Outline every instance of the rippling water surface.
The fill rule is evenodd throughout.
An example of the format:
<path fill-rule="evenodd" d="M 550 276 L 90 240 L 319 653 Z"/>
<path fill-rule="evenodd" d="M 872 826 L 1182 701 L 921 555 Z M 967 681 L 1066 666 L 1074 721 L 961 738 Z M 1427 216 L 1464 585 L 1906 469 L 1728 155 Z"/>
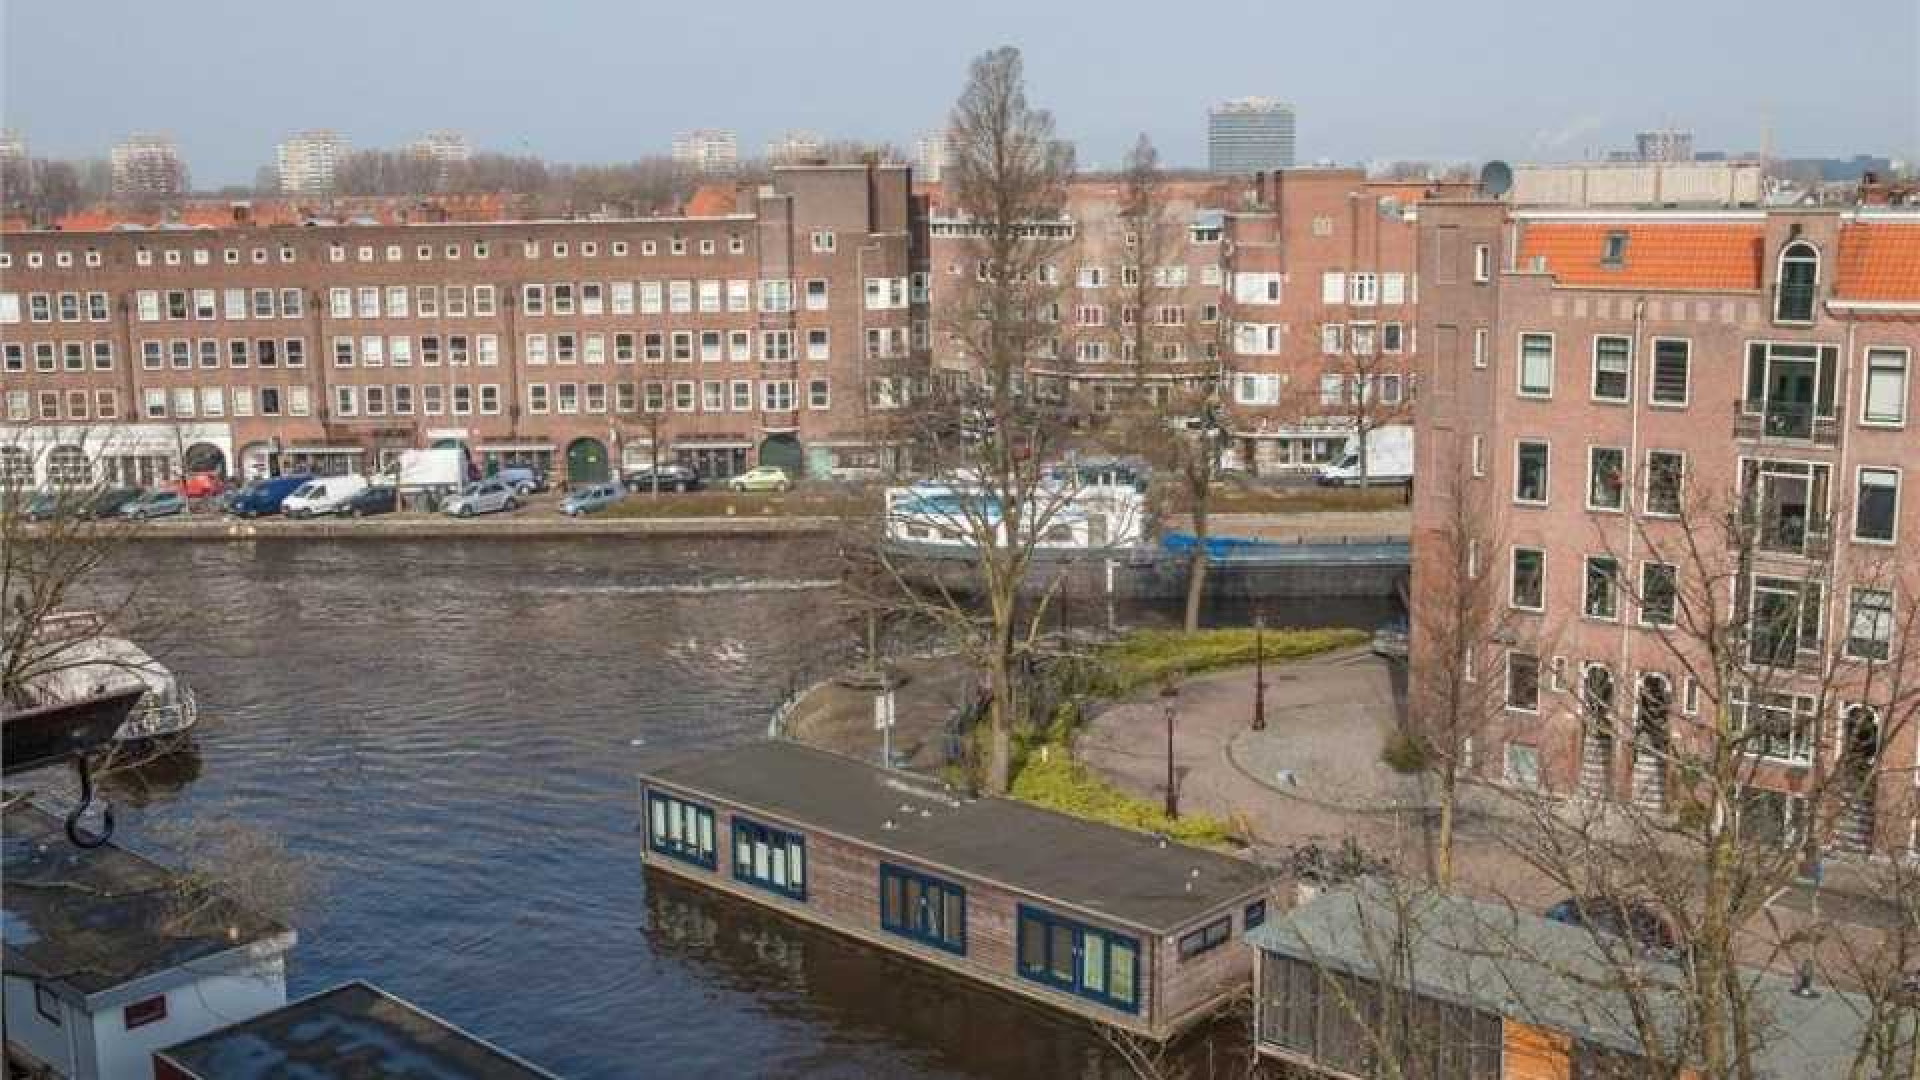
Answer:
<path fill-rule="evenodd" d="M 276 835 L 312 866 L 319 890 L 299 919 L 290 990 L 302 995 L 352 977 L 367 978 L 566 1076 L 1087 1076 L 1102 1072 L 1098 1041 L 1074 1025 L 715 895 L 646 877 L 637 858 L 634 772 L 645 755 L 757 736 L 798 669 L 828 662 L 838 648 L 829 554 L 794 541 L 659 539 L 596 542 L 149 544 L 129 564 L 156 599 L 194 613 L 161 658 L 199 691 L 204 716 L 195 751 L 118 788 L 123 837 L 139 846 L 172 824 L 227 815 Z"/>

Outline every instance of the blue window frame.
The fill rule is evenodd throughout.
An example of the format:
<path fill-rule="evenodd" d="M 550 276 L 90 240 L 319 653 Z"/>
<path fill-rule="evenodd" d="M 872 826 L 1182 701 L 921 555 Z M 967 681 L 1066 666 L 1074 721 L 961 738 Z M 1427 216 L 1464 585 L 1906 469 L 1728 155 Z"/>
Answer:
<path fill-rule="evenodd" d="M 806 861 L 804 836 L 775 828 L 734 815 L 732 830 L 733 875 L 736 879 L 796 900 L 806 900 Z"/>
<path fill-rule="evenodd" d="M 714 814 L 712 808 L 649 789 L 647 793 L 647 823 L 649 848 L 653 851 L 710 870 L 717 867 L 714 827 Z"/>
<path fill-rule="evenodd" d="M 1139 1012 L 1140 954 L 1138 939 L 1084 924 L 1023 904 L 1018 907 L 1017 970 L 1022 977 L 1128 1013 Z"/>
<path fill-rule="evenodd" d="M 1178 938 L 1178 954 L 1183 961 L 1199 956 L 1227 942 L 1232 937 L 1232 919 L 1230 913 Z"/>
<path fill-rule="evenodd" d="M 1245 906 L 1243 922 L 1243 930 L 1251 930 L 1264 924 L 1267 913 L 1267 902 L 1264 898 L 1252 902 Z"/>
<path fill-rule="evenodd" d="M 888 931 L 960 955 L 966 955 L 966 893 L 964 887 L 883 861 L 879 868 L 881 926 Z"/>

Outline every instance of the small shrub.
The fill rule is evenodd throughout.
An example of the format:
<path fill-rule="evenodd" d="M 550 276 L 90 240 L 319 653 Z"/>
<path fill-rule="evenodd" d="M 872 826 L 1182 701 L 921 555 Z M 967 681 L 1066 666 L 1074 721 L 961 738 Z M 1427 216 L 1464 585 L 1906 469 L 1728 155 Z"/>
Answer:
<path fill-rule="evenodd" d="M 1388 737 L 1382 749 L 1381 760 L 1392 769 L 1404 775 L 1411 775 L 1425 772 L 1430 766 L 1430 758 L 1426 744 L 1416 736 L 1406 732 L 1396 732 Z"/>
<path fill-rule="evenodd" d="M 1052 744 L 1031 753 L 1012 784 L 1012 796 L 1027 802 L 1089 820 L 1147 832 L 1162 833 L 1179 842 L 1210 847 L 1229 847 L 1235 833 L 1229 822 L 1210 815 L 1189 813 L 1177 819 L 1168 819 L 1160 806 L 1127 794 L 1097 776 L 1073 758 L 1065 745 Z"/>

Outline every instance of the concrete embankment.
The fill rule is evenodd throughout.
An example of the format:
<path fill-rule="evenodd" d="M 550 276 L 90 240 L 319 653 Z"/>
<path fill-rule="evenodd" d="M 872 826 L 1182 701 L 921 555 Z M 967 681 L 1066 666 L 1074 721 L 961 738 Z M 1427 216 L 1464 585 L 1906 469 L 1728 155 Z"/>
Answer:
<path fill-rule="evenodd" d="M 204 519 L 144 522 L 134 535 L 143 540 L 218 542 L 294 540 L 397 540 L 540 539 L 633 536 L 741 535 L 828 533 L 840 524 L 836 518 L 744 515 L 736 517 L 683 517 L 584 519 L 557 517 L 486 517 L 466 519 L 426 516 L 353 520 L 331 519 L 290 520 L 278 518 L 248 520 Z"/>

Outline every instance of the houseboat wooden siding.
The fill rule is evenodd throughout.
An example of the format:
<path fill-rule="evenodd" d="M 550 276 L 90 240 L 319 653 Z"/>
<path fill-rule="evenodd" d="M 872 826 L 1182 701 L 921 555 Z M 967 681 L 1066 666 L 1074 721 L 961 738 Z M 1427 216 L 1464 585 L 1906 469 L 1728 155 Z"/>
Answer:
<path fill-rule="evenodd" d="M 1271 903 L 1271 875 L 1251 863 L 1060 815 L 1009 800 L 959 798 L 930 781 L 789 743 L 765 740 L 643 774 L 644 859 L 657 868 L 1016 994 L 1157 1039 L 1171 1037 L 1250 982 L 1252 953 L 1240 943 L 1250 911 L 1258 923 Z"/>

